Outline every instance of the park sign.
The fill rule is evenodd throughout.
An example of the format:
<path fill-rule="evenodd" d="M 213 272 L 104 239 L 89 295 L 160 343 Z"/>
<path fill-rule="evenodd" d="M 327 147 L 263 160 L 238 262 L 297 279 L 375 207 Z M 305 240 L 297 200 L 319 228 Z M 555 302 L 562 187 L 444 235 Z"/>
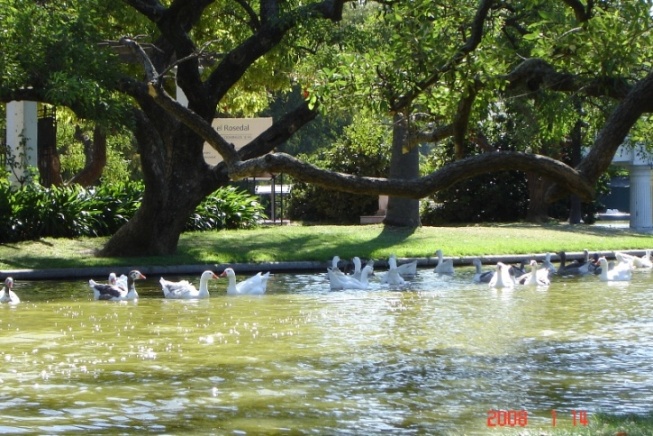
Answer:
<path fill-rule="evenodd" d="M 233 144 L 236 150 L 239 150 L 272 126 L 274 120 L 270 117 L 262 118 L 215 118 L 212 124 L 213 128 L 228 142 Z M 223 160 L 221 155 L 205 141 L 203 150 L 204 160 L 211 165 L 216 165 Z"/>

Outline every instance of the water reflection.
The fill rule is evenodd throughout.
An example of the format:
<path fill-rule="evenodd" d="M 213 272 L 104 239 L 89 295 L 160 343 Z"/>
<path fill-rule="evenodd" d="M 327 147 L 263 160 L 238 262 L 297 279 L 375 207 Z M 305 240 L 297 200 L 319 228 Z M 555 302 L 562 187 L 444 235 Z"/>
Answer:
<path fill-rule="evenodd" d="M 164 301 L 156 276 L 138 284 L 138 302 L 95 302 L 85 282 L 16 282 L 15 290 L 23 302 L 17 307 L 0 306 L 0 412 L 5 418 L 0 428 L 2 433 L 119 433 L 141 431 L 157 433 L 207 432 L 357 434 L 486 433 L 488 409 L 529 410 L 529 427 L 550 427 L 551 410 L 560 411 L 559 426 L 571 410 L 594 412 L 647 412 L 653 384 L 653 291 L 651 274 L 638 273 L 630 283 L 612 287 L 593 277 L 555 280 L 551 287 L 495 290 L 473 283 L 471 268 L 448 278 L 423 269 L 408 289 L 390 290 L 375 282 L 370 290 L 330 292 L 326 274 L 277 274 L 271 279 L 266 296 L 225 296 L 226 282 L 210 283 L 211 299 L 198 301 Z"/>

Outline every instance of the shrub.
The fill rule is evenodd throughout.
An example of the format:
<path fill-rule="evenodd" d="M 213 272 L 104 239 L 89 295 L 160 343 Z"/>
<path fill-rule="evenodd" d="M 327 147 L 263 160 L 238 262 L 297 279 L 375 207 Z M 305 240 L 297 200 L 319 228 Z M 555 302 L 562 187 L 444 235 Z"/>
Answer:
<path fill-rule="evenodd" d="M 256 226 L 261 220 L 265 219 L 264 208 L 259 202 L 257 197 L 245 191 L 239 190 L 233 187 L 225 187 L 216 191 L 210 195 L 197 207 L 195 211 L 190 217 L 186 225 L 186 230 L 190 231 L 220 229 L 235 229 L 250 228 Z"/>
<path fill-rule="evenodd" d="M 127 182 L 107 183 L 87 190 L 77 185 L 45 188 L 37 184 L 30 185 L 15 190 L 6 179 L 0 179 L 0 242 L 11 242 L 49 237 L 105 236 L 113 234 L 132 217 L 140 206 L 144 187 L 142 182 Z M 258 201 L 256 196 L 232 187 L 226 187 L 218 190 L 203 201 L 189 219 L 186 230 L 208 230 L 246 228 L 255 226 L 265 217 L 262 206 Z"/>
<path fill-rule="evenodd" d="M 480 176 L 458 183 L 450 188 L 438 192 L 423 208 L 421 218 L 423 225 L 441 225 L 445 223 L 503 222 L 511 222 L 525 217 L 528 205 L 528 190 L 525 176 L 519 172 L 503 172 L 505 173 L 489 174 Z"/>

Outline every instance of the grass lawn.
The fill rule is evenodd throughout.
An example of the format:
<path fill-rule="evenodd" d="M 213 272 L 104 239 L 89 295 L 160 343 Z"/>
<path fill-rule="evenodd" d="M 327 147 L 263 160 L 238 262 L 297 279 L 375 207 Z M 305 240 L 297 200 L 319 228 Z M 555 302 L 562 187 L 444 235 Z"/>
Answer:
<path fill-rule="evenodd" d="M 385 228 L 381 225 L 349 226 L 312 226 L 294 225 L 262 227 L 250 230 L 210 231 L 183 234 L 175 255 L 132 258 L 101 258 L 94 255 L 95 250 L 103 245 L 107 238 L 56 239 L 51 238 L 11 244 L 0 244 L 0 270 L 106 266 L 153 265 L 187 265 L 297 261 L 327 261 L 337 254 L 344 260 L 357 256 L 362 258 L 386 259 L 392 252 L 401 258 L 433 257 L 435 250 L 442 249 L 445 256 L 471 256 L 557 252 L 561 250 L 572 252 L 587 249 L 591 251 L 639 250 L 653 247 L 653 236 L 624 229 L 595 226 L 558 224 L 540 225 L 515 223 L 507 224 L 439 227 L 423 227 L 413 230 Z"/>

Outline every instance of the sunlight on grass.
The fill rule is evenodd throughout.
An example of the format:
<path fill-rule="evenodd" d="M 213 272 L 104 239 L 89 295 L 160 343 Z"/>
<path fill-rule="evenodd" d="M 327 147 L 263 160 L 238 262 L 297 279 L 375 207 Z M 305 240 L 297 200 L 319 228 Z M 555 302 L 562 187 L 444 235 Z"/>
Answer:
<path fill-rule="evenodd" d="M 434 257 L 435 250 L 440 249 L 449 257 L 540 253 L 564 251 L 605 251 L 652 248 L 653 239 L 650 235 L 640 234 L 624 229 L 580 225 L 572 226 L 563 224 L 542 226 L 516 223 L 499 225 L 444 227 L 423 227 L 415 229 L 385 228 L 381 225 L 351 226 L 305 226 L 297 225 L 264 227 L 248 230 L 215 231 L 186 233 L 181 236 L 177 252 L 173 255 L 136 258 L 98 258 L 94 254 L 109 238 L 47 239 L 0 245 L 0 269 L 59 268 L 112 265 L 117 266 L 134 265 L 219 264 L 249 262 L 316 261 L 326 262 L 336 254 L 345 260 L 354 257 L 382 259 L 394 253 L 401 258 Z"/>

